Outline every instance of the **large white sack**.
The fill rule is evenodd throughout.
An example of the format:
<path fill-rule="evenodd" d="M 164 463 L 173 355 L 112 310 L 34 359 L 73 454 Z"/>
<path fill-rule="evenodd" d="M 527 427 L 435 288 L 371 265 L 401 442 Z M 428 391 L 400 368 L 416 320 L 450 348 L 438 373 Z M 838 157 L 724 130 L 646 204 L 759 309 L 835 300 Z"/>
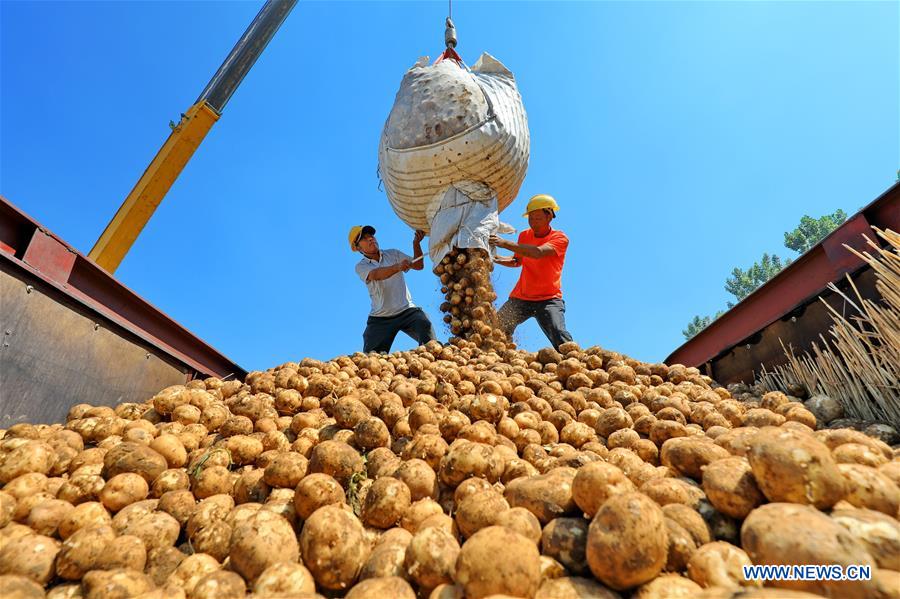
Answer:
<path fill-rule="evenodd" d="M 437 223 L 443 240 L 431 239 L 431 259 L 439 259 L 451 247 L 486 247 L 482 233 L 497 232 L 484 224 L 488 221 L 497 222 L 496 211 L 502 210 L 514 200 L 524 178 L 529 159 L 529 135 L 525 110 L 512 73 L 500 62 L 485 53 L 469 71 L 449 59 L 431 66 L 426 58 L 420 59 L 404 76 L 379 144 L 379 170 L 389 200 L 397 215 L 412 228 L 431 232 Z M 459 226 L 475 233 L 452 236 L 447 228 L 455 219 L 462 219 Z M 454 213 L 435 223 L 443 204 L 445 210 L 454 207 Z M 480 204 L 463 210 L 464 198 Z M 493 220 L 482 213 L 493 206 Z"/>

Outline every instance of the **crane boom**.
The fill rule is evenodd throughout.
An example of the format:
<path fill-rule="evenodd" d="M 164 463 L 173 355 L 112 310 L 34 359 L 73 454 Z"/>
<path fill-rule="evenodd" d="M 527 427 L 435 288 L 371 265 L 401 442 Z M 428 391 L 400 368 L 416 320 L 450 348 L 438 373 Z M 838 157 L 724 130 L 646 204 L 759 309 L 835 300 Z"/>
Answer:
<path fill-rule="evenodd" d="M 267 0 L 193 105 L 182 115 L 179 123 L 172 126 L 171 133 L 105 229 L 88 256 L 106 271 L 113 274 L 191 157 L 221 114 L 232 95 L 296 4 L 297 0 Z"/>

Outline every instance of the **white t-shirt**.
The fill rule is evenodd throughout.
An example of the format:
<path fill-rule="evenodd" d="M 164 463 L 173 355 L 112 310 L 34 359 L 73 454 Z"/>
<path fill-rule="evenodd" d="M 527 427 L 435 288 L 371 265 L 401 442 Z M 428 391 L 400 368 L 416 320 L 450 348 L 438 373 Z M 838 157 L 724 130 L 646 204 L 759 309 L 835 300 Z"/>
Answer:
<path fill-rule="evenodd" d="M 356 266 L 356 271 L 367 287 L 371 300 L 370 316 L 383 317 L 394 316 L 410 308 L 415 307 L 405 282 L 404 273 L 399 272 L 385 279 L 374 281 L 367 281 L 368 274 L 375 269 L 400 263 L 404 260 L 413 260 L 410 256 L 398 250 L 392 249 L 387 249 L 380 252 L 380 260 L 370 260 L 364 256 Z"/>

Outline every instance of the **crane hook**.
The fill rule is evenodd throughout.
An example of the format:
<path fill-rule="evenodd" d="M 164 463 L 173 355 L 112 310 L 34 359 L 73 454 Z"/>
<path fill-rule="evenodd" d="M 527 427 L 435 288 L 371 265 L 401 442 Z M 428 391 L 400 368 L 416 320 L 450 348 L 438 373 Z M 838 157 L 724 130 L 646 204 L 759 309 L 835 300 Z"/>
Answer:
<path fill-rule="evenodd" d="M 457 35 L 455 26 L 453 22 L 449 16 L 446 19 L 445 40 L 445 44 L 448 49 L 454 49 L 457 44 Z"/>

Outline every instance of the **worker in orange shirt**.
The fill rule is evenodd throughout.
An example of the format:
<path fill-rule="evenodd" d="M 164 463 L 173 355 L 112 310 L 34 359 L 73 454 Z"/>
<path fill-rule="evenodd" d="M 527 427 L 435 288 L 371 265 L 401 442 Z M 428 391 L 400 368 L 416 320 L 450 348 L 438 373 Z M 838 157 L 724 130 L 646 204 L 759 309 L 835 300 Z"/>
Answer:
<path fill-rule="evenodd" d="M 562 231 L 554 230 L 550 225 L 560 207 L 552 196 L 541 193 L 531 198 L 523 216 L 527 216 L 530 228 L 520 233 L 517 244 L 494 235 L 490 237 L 490 245 L 514 252 L 513 257 L 498 257 L 493 260 L 498 264 L 509 267 L 522 267 L 521 275 L 508 300 L 499 310 L 498 315 L 501 326 L 510 339 L 516 327 L 530 318 L 534 317 L 554 348 L 573 340 L 565 325 L 565 303 L 562 298 L 561 275 L 569 240 Z"/>

